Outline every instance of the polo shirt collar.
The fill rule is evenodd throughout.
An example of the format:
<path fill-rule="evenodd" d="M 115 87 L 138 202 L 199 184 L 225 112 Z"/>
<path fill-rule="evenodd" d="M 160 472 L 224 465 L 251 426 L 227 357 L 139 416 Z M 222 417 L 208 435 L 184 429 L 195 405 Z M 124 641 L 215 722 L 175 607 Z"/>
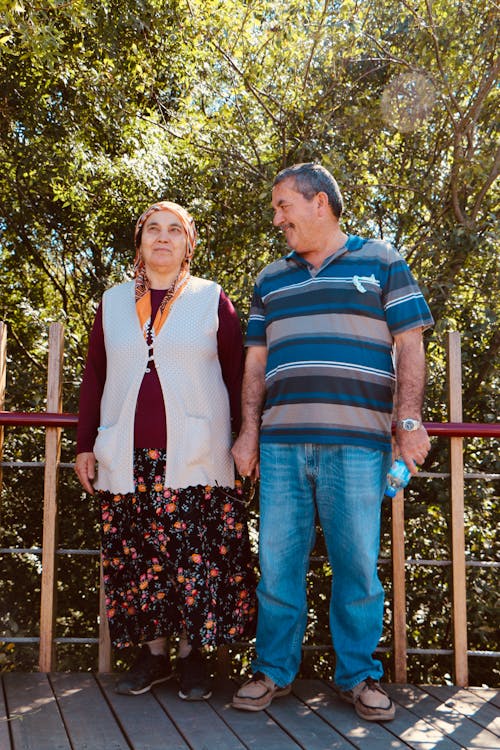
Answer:
<path fill-rule="evenodd" d="M 334 260 L 347 252 L 351 252 L 360 248 L 365 242 L 361 237 L 354 235 L 348 235 L 344 245 L 325 259 L 317 271 L 318 272 L 329 264 Z M 310 269 L 315 268 L 299 254 L 294 250 L 284 257 L 287 261 L 291 261 L 302 267 Z"/>

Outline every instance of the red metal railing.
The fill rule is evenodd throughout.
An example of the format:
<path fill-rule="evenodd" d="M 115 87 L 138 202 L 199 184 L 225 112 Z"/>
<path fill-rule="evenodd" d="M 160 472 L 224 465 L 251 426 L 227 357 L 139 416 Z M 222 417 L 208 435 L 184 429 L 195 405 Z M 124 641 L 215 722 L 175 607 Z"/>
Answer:
<path fill-rule="evenodd" d="M 78 423 L 78 415 L 73 413 L 37 412 L 0 411 L 0 426 L 30 426 L 76 428 Z M 500 438 L 500 423 L 477 423 L 455 422 L 438 423 L 434 422 L 423 422 L 429 435 L 433 436 L 470 438 L 474 437 L 485 438 Z"/>

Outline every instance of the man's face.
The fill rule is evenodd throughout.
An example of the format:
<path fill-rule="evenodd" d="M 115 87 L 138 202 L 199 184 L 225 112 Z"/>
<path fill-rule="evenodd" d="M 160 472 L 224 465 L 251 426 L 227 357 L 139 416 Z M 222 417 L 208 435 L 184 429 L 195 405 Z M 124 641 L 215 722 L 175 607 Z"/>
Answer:
<path fill-rule="evenodd" d="M 293 178 L 287 178 L 273 187 L 272 194 L 272 204 L 274 211 L 273 224 L 284 232 L 288 246 L 297 252 L 302 253 L 315 249 L 315 239 L 317 232 L 317 212 L 318 204 L 316 196 L 309 201 L 299 192 L 295 188 L 295 182 Z"/>

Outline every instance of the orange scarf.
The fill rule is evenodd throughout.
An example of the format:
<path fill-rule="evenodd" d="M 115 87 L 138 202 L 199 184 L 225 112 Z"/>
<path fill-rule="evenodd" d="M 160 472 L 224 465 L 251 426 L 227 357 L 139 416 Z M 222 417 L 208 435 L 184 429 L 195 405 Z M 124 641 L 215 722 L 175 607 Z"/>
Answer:
<path fill-rule="evenodd" d="M 159 333 L 167 318 L 173 304 L 180 294 L 189 280 L 190 276 L 189 267 L 185 265 L 170 288 L 166 291 L 151 327 L 151 294 L 149 286 L 138 300 L 136 295 L 136 309 L 144 336 L 147 342 L 150 334 L 154 338 Z"/>

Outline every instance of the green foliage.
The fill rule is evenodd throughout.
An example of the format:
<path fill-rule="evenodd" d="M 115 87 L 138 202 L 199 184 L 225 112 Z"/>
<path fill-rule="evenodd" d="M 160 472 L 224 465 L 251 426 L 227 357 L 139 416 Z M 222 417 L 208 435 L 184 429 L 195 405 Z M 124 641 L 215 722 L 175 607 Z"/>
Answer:
<path fill-rule="evenodd" d="M 277 170 L 296 161 L 319 160 L 337 176 L 346 200 L 345 230 L 388 238 L 403 252 L 428 297 L 437 325 L 426 339 L 429 363 L 427 419 L 446 421 L 445 333 L 455 329 L 462 334 L 464 421 L 494 421 L 499 382 L 496 364 L 500 345 L 495 182 L 497 176 L 498 40 L 494 0 L 417 2 L 310 0 L 230 0 L 71 0 L 0 0 L 0 60 L 3 72 L 0 105 L 0 253 L 3 277 L 0 316 L 9 330 L 7 409 L 40 410 L 44 408 L 48 326 L 55 320 L 65 322 L 64 409 L 76 412 L 81 370 L 95 307 L 104 289 L 131 273 L 133 223 L 146 205 L 162 197 L 178 201 L 192 210 L 201 234 L 193 271 L 219 281 L 235 302 L 244 326 L 255 274 L 286 249 L 271 225 L 270 185 Z M 417 647 L 449 647 L 449 579 L 447 568 L 411 568 L 408 582 L 410 643 Z M 449 559 L 447 483 L 417 480 L 407 507 L 409 556 Z M 6 545 L 41 545 L 40 476 L 29 472 L 16 479 L 9 469 L 4 478 L 1 526 Z M 61 578 L 61 633 L 94 629 L 94 565 L 82 557 L 65 583 Z M 496 499 L 491 484 L 473 480 L 467 490 L 467 556 L 487 562 L 492 559 L 491 530 Z M 96 511 L 66 474 L 61 482 L 61 536 L 67 548 L 97 545 Z M 14 604 L 19 581 L 24 579 L 36 596 L 38 561 L 26 558 L 4 563 L 1 614 L 29 632 L 37 631 L 37 609 Z M 470 568 L 470 648 L 497 648 L 485 627 L 495 604 L 488 568 Z M 308 641 L 328 642 L 326 596 L 329 572 L 320 568 L 311 573 L 311 597 L 319 603 L 308 629 Z M 44 436 L 11 428 L 6 434 L 5 459 L 41 460 Z M 497 445 L 476 439 L 466 446 L 466 471 L 498 473 Z M 451 668 L 447 656 L 430 665 L 426 656 L 410 659 L 411 679 L 437 679 Z M 448 471 L 447 442 L 436 440 L 424 469 Z M 308 654 L 304 669 L 331 670 L 331 654 Z M 491 662 L 476 659 L 475 682 L 490 682 Z M 64 459 L 72 461 L 73 435 L 66 433 Z"/>

